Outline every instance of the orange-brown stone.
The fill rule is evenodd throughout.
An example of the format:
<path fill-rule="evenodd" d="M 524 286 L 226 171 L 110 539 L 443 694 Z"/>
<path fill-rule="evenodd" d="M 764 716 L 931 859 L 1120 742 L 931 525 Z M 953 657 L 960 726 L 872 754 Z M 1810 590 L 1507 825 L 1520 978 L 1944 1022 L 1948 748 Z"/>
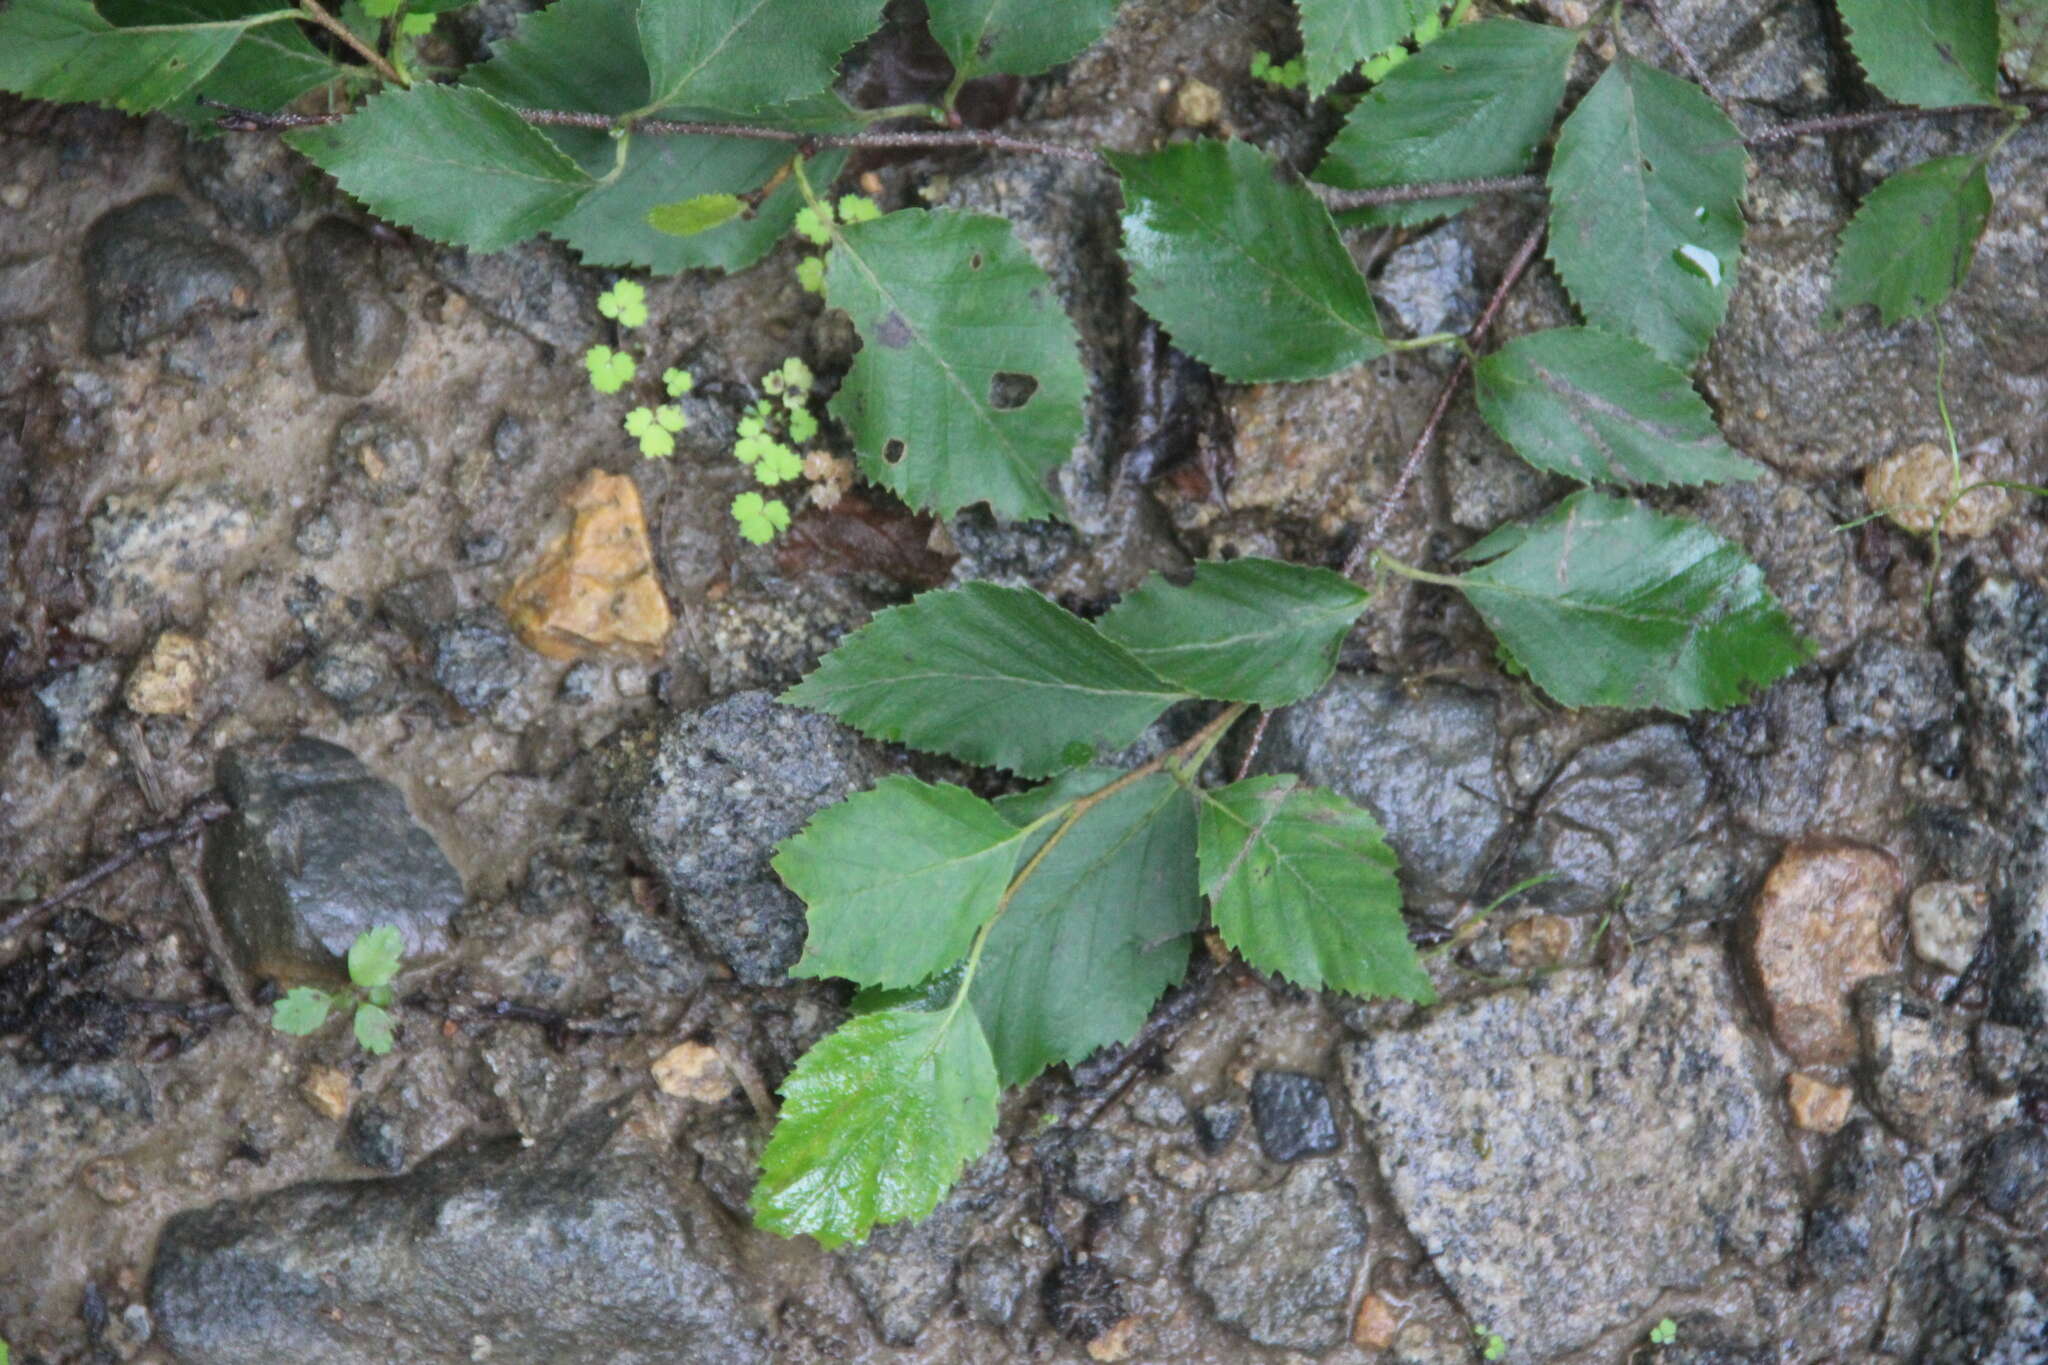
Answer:
<path fill-rule="evenodd" d="M 574 518 L 568 532 L 549 545 L 535 566 L 508 591 L 501 603 L 510 623 L 529 646 L 547 657 L 566 660 L 608 650 L 657 657 L 674 620 L 657 578 L 640 497 L 631 478 L 594 470 L 566 496 Z"/>
<path fill-rule="evenodd" d="M 1896 970 L 1899 937 L 1896 904 L 1903 888 L 1898 863 L 1881 850 L 1839 841 L 1811 841 L 1792 846 L 1773 868 L 1750 911 L 1745 927 L 1745 964 L 1771 1032 L 1784 1051 L 1801 1064 L 1844 1063 L 1854 1059 L 1858 1045 L 1848 997 L 1859 981 Z"/>

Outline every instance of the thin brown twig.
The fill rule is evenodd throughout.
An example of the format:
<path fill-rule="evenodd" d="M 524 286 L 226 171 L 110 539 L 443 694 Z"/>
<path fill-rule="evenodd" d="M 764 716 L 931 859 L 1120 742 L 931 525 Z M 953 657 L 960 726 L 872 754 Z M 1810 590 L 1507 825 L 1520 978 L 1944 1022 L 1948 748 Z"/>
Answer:
<path fill-rule="evenodd" d="M 334 35 L 337 39 L 367 62 L 382 80 L 401 88 L 408 87 L 410 83 L 385 58 L 327 11 L 317 0 L 298 0 L 298 9 L 310 21 Z"/>
<path fill-rule="evenodd" d="M 1703 66 L 1689 46 L 1667 21 L 1657 0 L 1635 0 L 1664 40 L 1678 56 L 1696 82 L 1716 104 L 1725 107 L 1725 103 Z"/>
<path fill-rule="evenodd" d="M 1543 177 L 1532 174 L 1406 184 L 1364 189 L 1338 189 L 1310 182 L 1310 187 L 1332 212 L 1342 212 L 1365 207 L 1413 203 L 1445 198 L 1541 192 L 1546 188 Z"/>
<path fill-rule="evenodd" d="M 93 867 L 0 922 L 0 940 L 31 927 L 81 894 L 160 847 L 197 838 L 207 825 L 224 817 L 230 810 L 217 794 L 209 792 L 193 800 L 177 819 L 131 834 L 127 848 L 98 862 Z"/>
<path fill-rule="evenodd" d="M 1886 106 L 1856 113 L 1823 116 L 1772 126 L 1744 136 L 1744 145 L 1752 149 L 1808 137 L 1862 129 L 1900 121 L 1999 114 L 1998 108 L 1981 105 L 1956 105 L 1931 108 L 1904 106 Z M 2037 115 L 2048 112 L 2048 91 L 2018 95 L 2011 102 Z"/>

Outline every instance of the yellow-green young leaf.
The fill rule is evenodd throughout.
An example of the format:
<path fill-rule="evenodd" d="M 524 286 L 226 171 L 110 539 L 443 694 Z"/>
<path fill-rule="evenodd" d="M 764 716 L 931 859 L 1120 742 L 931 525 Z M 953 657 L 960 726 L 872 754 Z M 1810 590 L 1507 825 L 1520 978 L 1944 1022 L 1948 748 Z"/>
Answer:
<path fill-rule="evenodd" d="M 809 1234 L 828 1248 L 865 1237 L 874 1225 L 925 1217 L 958 1177 L 965 1164 L 986 1150 L 996 1125 L 998 1085 L 987 1039 L 972 1009 L 893 1009 L 857 1016 L 803 1055 L 783 1085 L 780 1117 L 762 1157 L 762 1174 L 751 1201 L 758 1226 L 786 1236 Z"/>
<path fill-rule="evenodd" d="M 1438 0 L 1297 0 L 1310 93 L 1317 96 L 1362 61 L 1380 55 L 1410 36 L 1421 22 L 1439 9 Z"/>
<path fill-rule="evenodd" d="M 1049 474 L 1068 459 L 1083 430 L 1087 378 L 1078 358 L 1078 336 L 1046 274 L 1018 244 L 1007 219 L 949 211 L 903 211 L 841 228 L 826 263 L 826 298 L 850 315 L 864 343 L 830 408 L 853 436 L 864 474 L 913 505 L 947 516 L 980 501 L 1007 519 L 1060 517 L 1064 509 L 1048 485 Z"/>
<path fill-rule="evenodd" d="M 1469 559 L 1494 558 L 1458 580 L 1464 594 L 1536 684 L 1565 706 L 1658 709 L 1681 713 L 1732 706 L 1804 662 L 1811 654 L 1770 592 L 1760 569 L 1736 547 L 1695 522 L 1662 515 L 1640 505 L 1589 491 L 1573 495 L 1532 525 L 1499 531 L 1468 551 Z"/>
<path fill-rule="evenodd" d="M 1385 347 L 1369 291 L 1321 201 L 1271 157 L 1241 141 L 1199 140 L 1143 156 L 1105 154 L 1122 178 L 1124 251 L 1138 303 L 1170 334 L 1176 346 L 1235 382 L 1317 379 L 1383 354 Z"/>
<path fill-rule="evenodd" d="M 1105 636 L 1122 645 L 1155 674 L 1199 697 L 1279 707 L 1317 692 L 1333 673 L 1338 648 L 1369 600 L 1369 593 L 1338 573 L 1249 556 L 1228 562 L 1199 562 L 1188 585 L 1179 587 L 1157 574 L 1118 604 L 1096 624 Z"/>
<path fill-rule="evenodd" d="M 1340 188 L 1365 189 L 1428 181 L 1513 175 L 1525 169 L 1547 134 L 1561 100 L 1578 36 L 1574 31 L 1503 18 L 1456 28 L 1415 58 L 1401 64 L 1359 102 L 1316 170 L 1314 179 Z M 1346 221 L 1414 224 L 1460 211 L 1470 200 L 1454 199 L 1373 208 L 1346 215 Z"/>
<path fill-rule="evenodd" d="M 1933 159 L 1891 176 L 1871 193 L 1842 234 L 1830 306 L 1823 325 L 1838 327 L 1849 309 L 1874 304 L 1887 327 L 1905 318 L 1926 316 L 1940 307 L 1967 276 L 1993 204 L 1983 159 L 1966 156 Z"/>
<path fill-rule="evenodd" d="M 997 73 L 1033 75 L 1077 56 L 1104 34 L 1114 17 L 1120 0 L 971 0 L 928 0 L 929 28 L 958 71 L 970 75 Z"/>
<path fill-rule="evenodd" d="M 1079 1061 L 1105 1045 L 1126 1041 L 1139 1030 L 1157 998 L 1185 974 L 1191 933 L 1200 925 L 1193 798 L 1179 782 L 1156 773 L 1111 796 L 1082 815 L 1021 884 L 988 935 L 970 997 L 988 1035 L 1003 1084 L 1021 1084 L 1054 1063 Z M 1020 826 L 1121 776 L 1116 771 L 1092 768 L 996 804 L 1006 818 Z M 1028 864 L 1059 826 L 1058 821 L 1034 835 L 1020 866 Z"/>
<path fill-rule="evenodd" d="M 346 959 L 351 982 L 367 991 L 387 985 L 396 975 L 401 964 L 404 946 L 402 935 L 395 926 L 376 927 L 357 936 L 351 945 Z"/>
<path fill-rule="evenodd" d="M 16 0 L 0 14 L 0 91 L 54 101 L 100 103 L 132 113 L 146 113 L 180 100 L 210 74 L 253 26 L 292 18 L 292 7 L 281 3 L 255 14 L 203 22 L 161 22 L 118 28 L 87 0 Z"/>
<path fill-rule="evenodd" d="M 1722 439 L 1711 412 L 1682 371 L 1666 364 L 1641 342 L 1584 328 L 1559 328 L 1526 335 L 1480 361 L 1474 372 L 1478 405 L 1488 424 L 1534 467 L 1584 482 L 1634 485 L 1690 485 L 1757 478 L 1760 468 L 1732 451 Z"/>
<path fill-rule="evenodd" d="M 257 24 L 247 29 L 196 88 L 158 110 L 186 124 L 194 136 L 209 137 L 217 134 L 220 110 L 199 103 L 199 96 L 238 108 L 267 112 L 279 110 L 303 94 L 341 76 L 344 70 L 312 44 L 298 23 L 281 21 Z M 244 21 L 290 9 L 276 0 L 99 0 L 99 13 L 121 28 Z"/>
<path fill-rule="evenodd" d="M 779 848 L 772 865 L 785 884 L 806 903 L 809 931 L 804 954 L 791 975 L 842 978 L 883 989 L 909 986 L 945 969 L 965 955 L 976 932 L 995 914 L 1015 866 L 1023 836 L 986 801 L 960 787 L 892 775 L 872 789 L 823 810 Z"/>
<path fill-rule="evenodd" d="M 272 1024 L 279 1031 L 296 1036 L 306 1036 L 316 1031 L 327 1021 L 332 1005 L 332 997 L 328 992 L 304 986 L 294 988 L 274 1002 Z"/>
<path fill-rule="evenodd" d="M 1407 935 L 1396 874 L 1397 861 L 1372 815 L 1333 792 L 1305 786 L 1296 776 L 1257 777 L 1201 794 L 1199 838 L 1201 889 L 1211 900 L 1213 921 L 1224 940 L 1256 968 L 1286 977 L 1309 990 L 1333 988 L 1357 995 L 1390 996 L 1426 1004 L 1434 999 L 1434 990 Z"/>
<path fill-rule="evenodd" d="M 1696 85 L 1624 57 L 1614 63 L 1565 121 L 1549 178 L 1551 201 L 1549 255 L 1577 304 L 1593 326 L 1636 337 L 1669 363 L 1690 370 L 1724 317 L 1740 259 L 1744 224 L 1740 209 L 1748 162 L 1737 128 Z"/>
<path fill-rule="evenodd" d="M 565 153 L 496 98 L 474 88 L 421 84 L 407 90 L 382 92 L 340 124 L 298 130 L 286 136 L 291 145 L 335 177 L 342 188 L 379 216 L 439 241 L 486 251 L 506 248 L 555 224 L 574 208 L 595 182 Z"/>
<path fill-rule="evenodd" d="M 1999 31 L 1996 0 L 1836 0 L 1855 57 L 1878 89 L 1894 100 L 1926 107 L 1996 103 Z"/>
<path fill-rule="evenodd" d="M 358 1043 L 364 1050 L 377 1055 L 390 1053 L 394 1043 L 393 1025 L 389 1011 L 375 1004 L 366 1002 L 358 1005 L 353 1020 L 353 1033 Z"/>
<path fill-rule="evenodd" d="M 680 237 L 690 237 L 720 226 L 738 217 L 744 210 L 745 204 L 738 196 L 727 193 L 701 195 L 653 208 L 647 214 L 647 223 L 659 232 Z"/>
<path fill-rule="evenodd" d="M 959 588 L 925 593 L 906 605 L 884 611 L 853 633 L 781 700 L 834 716 L 870 736 L 947 754 L 978 765 L 1005 768 L 1024 776 L 1041 776 L 1088 760 L 1098 749 L 1128 745 L 1170 705 L 1189 695 L 1160 679 L 1092 626 L 1033 591 L 972 582 Z"/>
<path fill-rule="evenodd" d="M 879 24 L 883 0 L 640 0 L 638 19 L 642 51 L 651 79 L 650 108 L 659 110 L 678 107 L 749 114 L 819 93 L 832 83 L 839 58 Z"/>

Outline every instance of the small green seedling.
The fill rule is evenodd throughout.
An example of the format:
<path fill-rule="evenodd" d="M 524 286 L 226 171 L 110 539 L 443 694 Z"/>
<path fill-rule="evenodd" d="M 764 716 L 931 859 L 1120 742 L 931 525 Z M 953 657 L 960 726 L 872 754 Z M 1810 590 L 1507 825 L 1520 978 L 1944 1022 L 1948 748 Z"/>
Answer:
<path fill-rule="evenodd" d="M 1251 60 L 1249 71 L 1250 77 L 1281 89 L 1299 89 L 1306 83 L 1306 65 L 1304 56 L 1297 56 L 1283 63 L 1276 63 L 1269 52 L 1261 50 L 1256 52 Z"/>
<path fill-rule="evenodd" d="M 687 418 L 681 409 L 672 405 L 664 404 L 656 407 L 640 406 L 629 411 L 623 422 L 625 431 L 638 440 L 644 456 L 651 459 L 672 457 L 676 448 L 675 435 L 687 426 Z"/>
<path fill-rule="evenodd" d="M 1507 1352 L 1507 1342 L 1501 1335 L 1488 1327 L 1475 1325 L 1474 1334 L 1479 1340 L 1479 1348 L 1482 1359 L 1488 1362 L 1503 1360 Z"/>
<path fill-rule="evenodd" d="M 331 992 L 305 986 L 294 988 L 273 1004 L 273 1026 L 283 1033 L 306 1037 L 322 1027 L 333 1012 L 352 1012 L 355 1039 L 368 1052 L 379 1055 L 390 1052 L 394 1039 L 390 1008 L 394 997 L 391 985 L 401 966 L 404 942 L 397 927 L 380 926 L 359 935 L 349 949 L 347 964 L 352 987 Z M 4 1355 L 0 1355 L 0 1365 L 6 1365 Z"/>
<path fill-rule="evenodd" d="M 645 325 L 648 319 L 645 288 L 635 280 L 621 279 L 598 297 L 597 306 L 601 315 L 619 322 L 622 327 L 633 328 Z"/>
<path fill-rule="evenodd" d="M 790 524 L 790 514 L 786 505 L 779 499 L 766 499 L 759 492 L 747 491 L 736 496 L 731 507 L 732 513 L 739 525 L 742 536 L 755 545 L 765 545 Z"/>
<path fill-rule="evenodd" d="M 1661 1319 L 1649 1332 L 1648 1339 L 1652 1344 L 1659 1346 L 1669 1345 L 1675 1342 L 1677 1335 L 1677 1323 L 1668 1316 Z"/>
<path fill-rule="evenodd" d="M 607 345 L 594 345 L 586 352 L 585 362 L 593 388 L 602 395 L 619 393 L 635 374 L 636 362 L 630 353 L 615 350 Z"/>

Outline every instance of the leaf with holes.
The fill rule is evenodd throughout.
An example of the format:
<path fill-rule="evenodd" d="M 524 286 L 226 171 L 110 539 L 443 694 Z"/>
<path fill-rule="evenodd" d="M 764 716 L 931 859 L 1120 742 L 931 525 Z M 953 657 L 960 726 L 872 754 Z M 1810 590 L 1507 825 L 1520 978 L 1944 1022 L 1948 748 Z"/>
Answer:
<path fill-rule="evenodd" d="M 1526 169 L 1549 130 L 1561 100 L 1578 35 L 1572 31 L 1503 18 L 1458 28 L 1395 70 L 1363 97 L 1315 170 L 1314 179 L 1343 189 L 1368 189 L 1429 181 L 1514 175 Z M 1456 213 L 1473 201 L 1455 199 L 1368 208 L 1344 215 L 1347 222 L 1412 224 Z"/>
<path fill-rule="evenodd" d="M 92 102 L 142 114 L 180 101 L 212 73 L 253 28 L 293 18 L 291 6 L 280 3 L 258 13 L 194 22 L 155 23 L 118 27 L 86 0 L 17 0 L 0 14 L 0 91 L 53 101 Z"/>
<path fill-rule="evenodd" d="M 749 115 L 823 92 L 833 80 L 840 57 L 879 25 L 883 0 L 698 0 L 640 0 L 638 14 L 640 45 L 650 76 L 649 111 L 694 110 Z"/>
<path fill-rule="evenodd" d="M 1304 380 L 1335 373 L 1386 352 L 1369 290 L 1320 200 L 1271 157 L 1243 142 L 1203 140 L 1175 145 L 1146 156 L 1105 154 L 1124 180 L 1124 250 L 1138 303 L 1171 335 L 1175 346 L 1236 382 Z"/>
<path fill-rule="evenodd" d="M 786 1236 L 809 1234 L 828 1248 L 862 1238 L 877 1224 L 925 1217 L 970 1161 L 987 1149 L 996 1129 L 998 1085 L 987 1039 L 972 1009 L 927 1010 L 900 1008 L 859 1015 L 809 1049 L 783 1083 L 780 1118 L 761 1157 L 762 1174 L 751 1201 L 758 1226 Z"/>
<path fill-rule="evenodd" d="M 1030 590 L 973 582 L 959 588 L 923 594 L 906 605 L 883 611 L 847 638 L 781 700 L 834 716 L 868 735 L 1032 777 L 1087 761 L 1098 749 L 1127 746 L 1170 705 L 1189 695 L 1160 679 L 1089 624 Z"/>
<path fill-rule="evenodd" d="M 1784 676 L 1812 655 L 1765 584 L 1762 571 L 1735 546 L 1697 523 L 1656 513 L 1638 504 L 1589 491 L 1573 495 L 1532 525 L 1495 534 L 1466 553 L 1491 560 L 1459 578 L 1457 585 L 1536 684 L 1566 707 L 1608 706 L 1688 713 L 1740 704 L 1757 688 Z"/>
<path fill-rule="evenodd" d="M 865 475 L 915 506 L 947 516 L 983 500 L 1002 518 L 1063 517 L 1063 508 L 1046 481 L 1053 470 L 1068 459 L 1083 429 L 1087 378 L 1078 358 L 1078 337 L 1045 273 L 1020 246 L 1006 219 L 949 211 L 903 211 L 836 229 L 826 275 L 826 300 L 849 313 L 864 343 L 830 408 L 853 436 Z"/>
<path fill-rule="evenodd" d="M 1478 404 L 1488 424 L 1534 467 L 1584 482 L 1635 485 L 1691 485 L 1756 478 L 1761 470 L 1725 445 L 1710 410 L 1682 372 L 1666 364 L 1640 342 L 1584 328 L 1560 328 L 1521 337 L 1478 363 L 1474 372 Z"/>
<path fill-rule="evenodd" d="M 407 90 L 382 92 L 337 125 L 295 130 L 285 140 L 335 178 L 343 189 L 381 217 L 439 241 L 488 251 L 506 248 L 561 220 L 588 193 L 594 181 L 572 159 L 495 97 L 473 88 L 422 84 Z"/>
<path fill-rule="evenodd" d="M 989 1037 L 1002 1083 L 1020 1085 L 1056 1062 L 1078 1062 L 1104 1045 L 1126 1041 L 1137 1032 L 1158 997 L 1185 974 L 1191 934 L 1201 923 L 1195 859 L 1196 824 L 1192 798 L 1185 786 L 1156 773 L 1107 798 L 1080 815 L 1016 891 L 1008 908 L 991 930 L 969 995 Z M 1122 774 L 1094 767 L 996 804 L 1005 817 L 1021 828 L 1058 805 L 1099 789 Z M 1035 834 L 1021 861 L 1027 867 L 1059 826 Z"/>
<path fill-rule="evenodd" d="M 975 934 L 995 914 L 1016 865 L 1023 836 L 986 801 L 960 787 L 895 776 L 816 815 L 802 831 L 782 843 L 772 862 L 776 873 L 807 904 L 809 932 L 804 953 L 791 975 L 842 978 L 885 989 L 909 986 L 945 969 L 965 955 Z"/>
<path fill-rule="evenodd" d="M 1332 988 L 1363 996 L 1388 996 L 1428 1004 L 1435 992 L 1407 935 L 1396 874 L 1397 861 L 1372 815 L 1333 792 L 1305 786 L 1297 776 L 1256 777 L 1200 794 L 1199 857 L 1202 892 L 1210 898 L 1214 922 L 1223 939 L 1252 965 L 1311 990 Z"/>
<path fill-rule="evenodd" d="M 1317 692 L 1333 673 L 1338 649 L 1370 598 L 1367 592 L 1338 573 L 1249 556 L 1228 562 L 1198 562 L 1191 583 L 1178 587 L 1157 574 L 1098 621 L 1100 633 L 1123 646 L 1156 675 L 1198 696 L 1278 708 Z"/>
<path fill-rule="evenodd" d="M 1697 86 L 1625 57 L 1615 62 L 1564 123 L 1549 178 L 1551 197 L 1549 255 L 1574 299 L 1593 325 L 1642 340 L 1667 362 L 1689 370 L 1725 316 L 1741 254 L 1743 227 L 1740 205 L 1749 164 L 1737 129 Z"/>
<path fill-rule="evenodd" d="M 1999 24 L 1996 0 L 1836 0 L 1854 55 L 1875 86 L 1892 99 L 1925 107 L 1997 103 Z"/>
<path fill-rule="evenodd" d="M 1835 281 L 1825 326 L 1839 326 L 1848 311 L 1867 304 L 1876 306 L 1886 327 L 1906 318 L 1926 316 L 1940 307 L 1967 276 L 1993 205 L 1984 160 L 1967 156 L 1932 159 L 1891 176 L 1871 193 L 1842 234 L 1836 262 Z"/>
<path fill-rule="evenodd" d="M 928 0 L 929 29 L 959 72 L 967 76 L 989 74 L 1032 75 L 1074 58 L 1100 38 L 1113 20 L 1120 0 L 1061 0 L 1050 5 L 1043 0 Z"/>
<path fill-rule="evenodd" d="M 1422 21 L 1439 9 L 1438 0 L 1297 0 L 1310 94 L 1317 96 L 1361 62 L 1384 53 L 1411 35 Z"/>

